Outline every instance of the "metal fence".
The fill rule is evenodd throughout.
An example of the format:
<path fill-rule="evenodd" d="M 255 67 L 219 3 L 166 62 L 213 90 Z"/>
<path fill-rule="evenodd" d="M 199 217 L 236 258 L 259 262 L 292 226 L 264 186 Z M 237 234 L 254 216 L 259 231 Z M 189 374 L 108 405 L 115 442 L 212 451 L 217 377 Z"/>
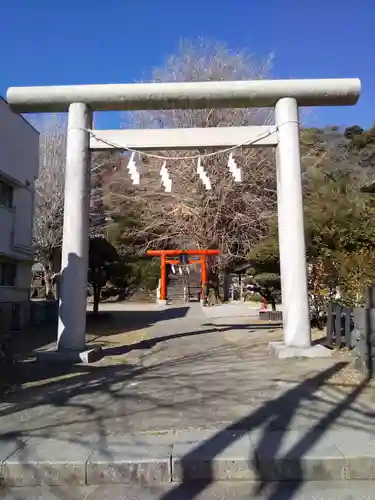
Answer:
<path fill-rule="evenodd" d="M 58 300 L 43 300 L 41 301 L 32 301 L 30 309 L 30 326 L 36 326 L 42 324 L 53 324 L 57 322 L 58 316 Z"/>
<path fill-rule="evenodd" d="M 329 305 L 328 309 L 327 326 L 327 345 L 332 347 L 341 348 L 346 347 L 350 349 L 354 358 L 354 365 L 369 378 L 375 376 L 375 287 L 370 287 L 367 307 L 359 308 L 349 308 L 334 303 Z"/>
<path fill-rule="evenodd" d="M 354 335 L 355 344 L 354 346 L 353 355 L 355 358 L 355 366 L 369 377 L 373 377 L 375 373 L 375 307 L 367 307 L 365 308 L 358 308 L 353 310 L 355 326 Z"/>
<path fill-rule="evenodd" d="M 58 302 L 54 300 L 41 300 L 39 301 L 28 301 L 16 303 L 8 302 L 4 302 L 0 303 L 0 387 L 1 385 L 1 380 L 5 381 L 9 368 L 15 364 L 18 357 L 23 353 L 40 347 L 48 343 L 55 337 L 56 325 L 58 317 Z"/>
<path fill-rule="evenodd" d="M 350 308 L 342 306 L 336 303 L 332 303 L 328 305 L 327 316 L 327 345 L 339 348 L 346 347 L 350 348 L 354 347 L 353 331 L 354 327 L 353 314 L 353 310 Z"/>
<path fill-rule="evenodd" d="M 282 322 L 283 318 L 283 314 L 282 311 L 260 311 L 259 314 L 259 320 L 269 321 L 278 322 Z"/>

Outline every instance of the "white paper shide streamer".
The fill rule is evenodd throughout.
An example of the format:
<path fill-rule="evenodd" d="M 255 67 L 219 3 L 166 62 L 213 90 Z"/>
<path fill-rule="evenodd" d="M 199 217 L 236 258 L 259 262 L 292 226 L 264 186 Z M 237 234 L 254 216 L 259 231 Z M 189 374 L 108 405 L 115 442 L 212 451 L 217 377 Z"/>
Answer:
<path fill-rule="evenodd" d="M 211 190 L 212 188 L 210 180 L 208 177 L 208 176 L 202 165 L 201 159 L 199 156 L 197 163 L 197 173 L 204 186 L 206 189 L 207 190 Z"/>
<path fill-rule="evenodd" d="M 172 190 L 172 181 L 170 177 L 169 173 L 166 166 L 166 162 L 164 161 L 160 171 L 161 180 L 165 190 L 165 192 L 171 192 Z"/>
<path fill-rule="evenodd" d="M 127 165 L 127 169 L 132 180 L 133 185 L 140 185 L 140 174 L 139 169 L 141 161 L 141 156 L 139 152 L 132 152 Z M 242 182 L 243 178 L 243 173 L 241 167 L 238 166 L 234 158 L 233 153 L 229 153 L 228 166 L 229 170 L 232 175 L 235 182 Z M 212 188 L 211 182 L 202 164 L 201 156 L 197 160 L 197 167 L 196 171 L 200 179 L 206 190 L 211 190 Z M 160 173 L 162 184 L 166 192 L 172 192 L 172 181 L 166 165 L 166 161 L 164 161 L 161 168 Z"/>
<path fill-rule="evenodd" d="M 133 152 L 130 157 L 129 161 L 127 165 L 127 169 L 129 173 L 132 180 L 133 185 L 139 185 L 140 183 L 140 174 L 137 165 L 136 160 L 140 161 L 139 155 L 135 152 Z"/>
<path fill-rule="evenodd" d="M 242 182 L 243 178 L 242 168 L 238 166 L 234 158 L 233 153 L 229 154 L 228 162 L 228 166 L 229 170 L 232 175 L 235 182 Z"/>

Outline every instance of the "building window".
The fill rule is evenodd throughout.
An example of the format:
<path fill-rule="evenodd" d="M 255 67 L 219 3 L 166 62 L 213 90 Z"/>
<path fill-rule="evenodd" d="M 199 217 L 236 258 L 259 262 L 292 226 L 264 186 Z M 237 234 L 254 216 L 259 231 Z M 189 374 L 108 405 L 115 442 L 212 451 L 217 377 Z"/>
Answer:
<path fill-rule="evenodd" d="M 2 181 L 0 181 L 0 205 L 2 205 L 9 208 L 12 208 L 13 204 L 13 187 L 6 183 Z"/>
<path fill-rule="evenodd" d="M 16 264 L 7 262 L 1 262 L 0 265 L 0 286 L 15 286 L 16 278 L 16 272 L 17 268 Z"/>

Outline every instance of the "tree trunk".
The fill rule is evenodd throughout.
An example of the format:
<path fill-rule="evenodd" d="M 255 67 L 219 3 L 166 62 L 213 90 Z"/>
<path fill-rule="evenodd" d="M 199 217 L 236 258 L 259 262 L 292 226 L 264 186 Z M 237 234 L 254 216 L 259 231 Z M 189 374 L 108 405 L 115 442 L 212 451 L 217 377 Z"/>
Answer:
<path fill-rule="evenodd" d="M 100 290 L 101 290 L 100 286 L 96 284 L 94 284 L 93 287 L 93 312 L 95 313 L 99 311 L 100 294 Z"/>
<path fill-rule="evenodd" d="M 214 294 L 214 299 L 216 304 L 220 304 L 221 303 L 220 290 L 220 286 L 219 277 L 217 273 L 211 270 L 208 275 L 208 279 L 210 284 L 210 287 Z"/>
<path fill-rule="evenodd" d="M 272 310 L 274 312 L 276 312 L 276 304 L 273 292 L 271 289 L 267 288 L 264 289 L 263 295 L 266 301 L 266 302 L 271 304 Z"/>
<path fill-rule="evenodd" d="M 53 289 L 53 272 L 47 271 L 49 270 L 44 269 L 43 275 L 45 290 L 45 298 L 50 300 L 55 299 L 55 297 Z"/>
<path fill-rule="evenodd" d="M 276 312 L 276 305 L 274 297 L 272 293 L 271 294 L 271 301 L 272 311 L 275 312 Z"/>
<path fill-rule="evenodd" d="M 55 295 L 57 300 L 60 300 L 61 292 L 61 273 L 55 273 L 53 276 L 54 281 L 55 285 Z"/>
<path fill-rule="evenodd" d="M 224 273 L 223 293 L 223 298 L 224 302 L 228 302 L 230 297 L 229 298 L 230 292 L 230 276 L 226 270 Z"/>
<path fill-rule="evenodd" d="M 241 273 L 239 273 L 238 278 L 239 278 L 240 294 L 240 300 L 243 301 L 244 299 L 244 282 L 243 277 Z"/>

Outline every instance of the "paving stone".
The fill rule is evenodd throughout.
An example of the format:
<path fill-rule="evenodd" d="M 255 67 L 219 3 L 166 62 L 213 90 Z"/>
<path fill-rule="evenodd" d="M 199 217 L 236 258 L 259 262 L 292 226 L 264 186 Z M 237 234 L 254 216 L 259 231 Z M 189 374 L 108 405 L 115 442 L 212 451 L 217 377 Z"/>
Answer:
<path fill-rule="evenodd" d="M 338 448 L 323 431 L 298 430 L 290 431 L 276 431 L 266 432 L 258 441 L 256 446 L 255 459 L 258 479 L 265 481 L 305 480 L 314 481 L 340 480 L 346 478 L 345 469 L 346 463 L 343 455 Z"/>
<path fill-rule="evenodd" d="M 261 444 L 265 426 L 268 433 L 286 428 L 301 431 L 299 440 L 315 426 L 323 427 L 333 413 L 336 419 L 329 428 L 373 429 L 375 406 L 370 390 L 358 394 L 356 387 L 340 387 L 341 382 L 349 380 L 342 367 L 350 358 L 350 353 L 339 352 L 326 359 L 296 359 L 289 363 L 271 360 L 267 351 L 268 342 L 281 339 L 282 333 L 269 330 L 251 331 L 248 326 L 254 322 L 243 318 L 194 319 L 195 311 L 187 320 L 176 313 L 173 319 L 163 320 L 164 313 L 138 311 L 132 326 L 125 323 L 124 329 L 147 328 L 148 338 L 154 339 L 154 343 L 148 344 L 137 342 L 129 354 L 127 349 L 134 340 L 126 340 L 133 332 L 120 334 L 119 353 L 104 358 L 98 365 L 87 367 L 45 367 L 42 374 L 37 363 L 23 364 L 21 381 L 34 381 L 32 387 L 24 386 L 10 395 L 0 404 L 1 418 L 1 432 L 5 435 L 42 435 L 63 432 L 71 436 L 96 435 L 91 444 L 93 449 L 105 450 L 103 434 L 133 434 L 154 429 L 170 429 L 224 427 L 233 423 L 245 429 L 251 424 L 261 429 L 261 434 L 253 443 L 248 454 L 229 449 L 234 436 L 221 437 L 200 447 L 200 442 L 210 436 L 196 436 L 194 446 L 206 453 L 206 463 L 202 458 L 194 462 L 207 467 L 201 474 L 238 478 L 254 475 L 253 458 L 254 448 Z M 305 447 L 294 454 L 297 465 L 301 465 L 301 455 L 313 464 L 310 447 Z M 181 476 L 178 467 L 184 453 L 181 449 L 173 464 L 175 476 Z M 185 471 L 200 476 L 192 468 L 191 453 L 185 460 Z M 350 394 L 354 394 L 348 404 L 342 402 Z M 115 319 L 115 328 L 124 320 Z M 222 472 L 221 465 L 227 463 L 227 469 Z M 112 481 L 126 481 L 122 476 Z M 246 439 L 240 435 L 235 443 Z M 101 464 L 105 473 L 109 466 Z M 308 466 L 303 462 L 302 473 Z M 297 466 L 297 478 L 301 474 Z M 354 376 L 353 385 L 358 384 Z M 226 336 L 234 340 L 229 342 Z M 209 466 L 212 459 L 214 466 Z"/>
<path fill-rule="evenodd" d="M 177 485 L 173 484 L 145 487 L 117 485 L 109 485 L 97 487 L 85 487 L 79 488 L 75 491 L 53 487 L 42 487 L 14 488 L 0 491 L 2 500 L 163 500 L 167 499 L 182 500 L 266 500 L 274 499 L 285 500 L 375 500 L 374 482 L 370 481 L 340 481 L 336 482 L 310 482 L 301 484 L 279 483 L 273 483 L 258 493 L 256 484 L 245 482 L 217 482 L 208 486 L 192 485 Z"/>
<path fill-rule="evenodd" d="M 375 479 L 375 428 L 373 433 L 369 432 L 343 429 L 344 430 L 335 430 L 329 432 L 329 439 L 338 447 L 339 451 L 343 454 L 345 461 L 346 478 L 352 480 Z"/>
<path fill-rule="evenodd" d="M 90 448 L 87 444 L 75 442 L 73 437 L 65 439 L 51 438 L 32 437 L 27 442 L 25 446 L 20 448 L 7 459 L 3 462 L 3 475 L 5 484 L 12 486 L 45 486 L 80 485 L 85 485 L 85 475 L 86 463 L 91 452 Z"/>
<path fill-rule="evenodd" d="M 335 481 L 344 479 L 357 480 L 375 479 L 375 433 L 350 430 L 295 430 L 273 431 L 270 426 L 256 428 L 249 432 L 241 431 L 233 432 L 217 429 L 190 429 L 176 432 L 150 433 L 102 436 L 99 441 L 87 436 L 77 444 L 66 436 L 54 439 L 32 438 L 25 442 L 0 441 L 1 458 L 3 462 L 4 481 L 6 486 L 57 486 L 62 490 L 84 485 L 86 480 L 88 485 L 132 484 L 141 486 L 166 484 L 170 482 L 184 483 L 196 480 L 259 481 Z"/>
<path fill-rule="evenodd" d="M 84 486 L 74 487 L 66 485 L 67 486 L 30 486 L 6 488 L 1 491 L 0 498 L 3 500 L 86 500 L 87 498 L 91 498 L 92 489 Z M 120 496 L 116 497 L 108 496 L 101 496 L 100 500 L 106 499 L 119 500 L 123 498 L 126 500 L 126 498 Z"/>
<path fill-rule="evenodd" d="M 170 465 L 173 440 L 173 433 L 167 432 L 153 435 L 142 434 L 136 435 L 127 434 L 108 437 L 92 454 L 87 465 L 87 485 L 124 484 L 138 483 L 143 484 L 162 484 L 170 481 Z"/>
<path fill-rule="evenodd" d="M 21 439 L 0 439 L 0 465 L 8 458 L 19 449 L 25 448 L 25 444 L 29 438 L 23 438 Z"/>
<path fill-rule="evenodd" d="M 255 477 L 251 462 L 253 451 L 250 438 L 246 433 L 240 432 L 219 431 L 212 429 L 205 430 L 193 430 L 177 431 L 172 453 L 172 480 L 177 482 L 191 480 L 213 479 L 220 480 L 251 480 Z"/>
<path fill-rule="evenodd" d="M 23 449 L 26 445 L 26 443 L 29 438 L 22 438 L 18 439 L 0 439 L 0 488 L 4 482 L 4 462 L 10 457 L 19 449 Z"/>

